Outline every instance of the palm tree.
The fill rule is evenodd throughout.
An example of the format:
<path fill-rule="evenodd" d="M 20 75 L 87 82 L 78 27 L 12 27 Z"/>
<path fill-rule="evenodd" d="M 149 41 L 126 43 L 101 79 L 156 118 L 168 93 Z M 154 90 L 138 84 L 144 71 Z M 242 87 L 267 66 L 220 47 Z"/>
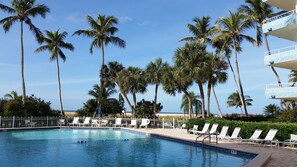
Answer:
<path fill-rule="evenodd" d="M 60 110 L 62 115 L 64 115 L 62 100 L 61 90 L 60 73 L 59 63 L 59 59 L 60 57 L 63 61 L 64 63 L 66 60 L 66 56 L 63 52 L 62 49 L 66 49 L 72 51 L 74 50 L 74 48 L 72 44 L 64 41 L 67 35 L 68 35 L 67 32 L 65 32 L 59 33 L 59 30 L 51 32 L 52 31 L 45 31 L 47 37 L 41 37 L 41 42 L 46 44 L 36 49 L 35 52 L 38 53 L 44 51 L 48 51 L 51 53 L 50 57 L 50 61 L 56 61 L 57 74 L 58 84 L 58 94 L 60 102 Z"/>
<path fill-rule="evenodd" d="M 39 39 L 42 35 L 41 31 L 32 23 L 31 18 L 31 17 L 35 17 L 39 15 L 45 19 L 46 13 L 50 12 L 50 10 L 47 6 L 35 4 L 35 0 L 12 0 L 12 7 L 10 7 L 0 3 L 0 10 L 13 15 L 7 17 L 0 20 L 0 24 L 3 24 L 3 28 L 5 32 L 5 33 L 9 31 L 13 24 L 17 22 L 20 22 L 20 30 L 21 52 L 21 66 L 22 88 L 22 94 L 23 92 L 22 99 L 23 105 L 25 105 L 26 91 L 25 85 L 24 68 L 24 56 L 23 35 L 23 27 L 24 23 L 28 25 L 30 30 L 36 37 L 38 41 Z"/>
<path fill-rule="evenodd" d="M 264 114 L 267 116 L 274 116 L 280 113 L 281 112 L 281 108 L 275 104 L 270 104 L 264 107 Z"/>
<path fill-rule="evenodd" d="M 289 80 L 287 81 L 292 82 L 294 83 L 297 82 L 297 71 L 291 70 L 290 74 L 289 75 Z"/>
<path fill-rule="evenodd" d="M 125 48 L 126 44 L 125 41 L 120 38 L 116 36 L 114 36 L 115 34 L 118 30 L 119 29 L 114 26 L 119 22 L 117 18 L 113 16 L 107 16 L 98 14 L 96 20 L 94 20 L 91 16 L 87 16 L 87 20 L 91 28 L 91 30 L 79 30 L 75 31 L 73 35 L 82 35 L 88 37 L 93 38 L 93 40 L 90 47 L 90 53 L 93 54 L 93 47 L 101 48 L 101 53 L 102 59 L 100 71 L 100 88 L 103 89 L 103 80 L 104 76 L 103 75 L 103 71 L 105 55 L 105 46 L 106 46 L 111 43 L 121 48 Z M 101 108 L 101 104 L 99 107 Z"/>
<path fill-rule="evenodd" d="M 135 118 L 136 107 L 137 103 L 137 99 L 136 94 L 139 93 L 145 93 L 146 91 L 147 83 L 145 80 L 144 74 L 143 70 L 137 67 L 133 67 L 131 66 L 126 69 L 122 70 L 119 75 L 120 77 L 120 78 L 119 82 L 125 93 L 125 94 L 130 93 L 132 94 L 134 105 L 132 109 L 132 117 Z"/>
<path fill-rule="evenodd" d="M 191 86 L 193 81 L 191 75 L 189 75 L 190 71 L 188 68 L 184 68 L 183 66 L 177 66 L 175 62 L 175 64 L 174 67 L 168 67 L 168 69 L 166 71 L 162 80 L 163 90 L 167 93 L 174 96 L 177 94 L 175 93 L 179 93 L 183 92 L 184 94 L 188 99 L 188 114 L 189 118 L 191 118 L 192 108 L 192 102 L 190 94 L 188 91 L 189 87 Z"/>
<path fill-rule="evenodd" d="M 93 89 L 88 92 L 88 94 L 94 97 L 97 101 L 98 102 L 100 97 L 101 97 L 103 98 L 101 99 L 107 100 L 109 96 L 110 97 L 113 94 L 117 92 L 114 88 L 110 87 L 105 87 L 107 88 L 103 89 L 102 95 L 100 96 L 100 92 L 101 94 L 100 90 L 101 90 L 99 85 L 97 84 L 96 83 L 93 87 Z"/>
<path fill-rule="evenodd" d="M 258 45 L 261 45 L 262 43 L 262 38 L 263 36 L 267 51 L 270 55 L 270 49 L 269 44 L 267 38 L 267 34 L 266 34 L 262 31 L 262 27 L 264 22 L 267 17 L 271 17 L 273 15 L 273 11 L 272 7 L 268 4 L 264 2 L 261 1 L 263 0 L 245 0 L 246 4 L 247 5 L 241 5 L 239 9 L 241 12 L 245 13 L 249 20 L 255 24 L 257 37 L 257 41 Z M 278 82 L 279 86 L 282 86 L 280 78 L 278 74 L 273 66 L 270 66 L 276 77 Z"/>
<path fill-rule="evenodd" d="M 205 50 L 205 46 L 201 44 L 197 43 L 193 42 L 195 43 L 187 43 L 182 47 L 177 49 L 174 56 L 174 60 L 175 66 L 180 67 L 187 71 L 188 71 L 188 75 L 197 83 L 199 90 L 201 98 L 202 104 L 202 109 L 201 107 L 202 113 L 202 117 L 205 118 L 205 101 L 203 85 L 207 80 L 208 75 L 207 77 L 208 68 L 207 70 L 208 65 L 207 61 L 208 57 L 207 58 L 207 53 Z"/>
<path fill-rule="evenodd" d="M 4 98 L 11 99 L 15 100 L 15 99 L 19 98 L 19 97 L 16 91 L 11 91 L 11 93 L 8 93 L 4 95 Z"/>
<path fill-rule="evenodd" d="M 192 109 L 191 109 L 193 112 L 193 108 L 194 106 L 196 117 L 201 111 L 201 101 L 199 100 L 200 96 L 199 95 L 195 95 L 194 92 L 189 92 L 189 94 L 191 99 Z M 180 108 L 184 113 L 188 113 L 189 109 L 189 104 L 188 106 L 189 102 L 189 98 L 184 94 L 182 97 L 182 102 Z"/>
<path fill-rule="evenodd" d="M 234 13 L 233 13 L 229 11 L 229 17 L 225 17 L 218 19 L 217 23 L 219 24 L 218 31 L 219 29 L 219 35 L 213 40 L 216 41 L 220 39 L 232 40 L 233 52 L 235 59 L 235 65 L 237 73 L 238 84 L 239 86 L 240 98 L 243 104 L 245 114 L 248 115 L 246 104 L 245 102 L 244 104 L 245 98 L 243 88 L 240 75 L 239 68 L 237 53 L 237 47 L 240 46 L 240 45 L 243 40 L 248 40 L 246 41 L 253 43 L 254 45 L 258 45 L 257 44 L 256 40 L 251 37 L 247 35 L 243 34 L 243 32 L 253 26 L 252 22 L 242 13 L 238 11 Z"/>
<path fill-rule="evenodd" d="M 118 86 L 119 90 L 124 97 L 128 104 L 131 109 L 131 111 L 133 111 L 133 107 L 127 95 L 127 92 L 125 92 L 125 84 L 120 83 L 120 75 L 121 71 L 125 69 L 122 64 L 119 63 L 115 61 L 114 62 L 110 62 L 108 63 L 108 67 L 109 75 L 108 73 L 109 79 L 110 79 Z"/>
<path fill-rule="evenodd" d="M 218 83 L 224 83 L 227 81 L 228 75 L 226 71 L 228 68 L 228 63 L 223 59 L 225 58 L 216 55 L 210 54 L 209 55 L 209 63 L 208 61 L 209 69 L 208 84 L 207 88 L 208 88 L 207 94 L 208 102 L 207 112 L 209 115 L 210 111 L 210 98 L 211 90 L 213 90 L 214 96 L 218 107 L 218 111 L 221 118 L 222 117 L 222 113 L 220 107 L 215 91 L 214 86 Z"/>
<path fill-rule="evenodd" d="M 185 41 L 194 42 L 194 41 L 198 42 L 203 45 L 212 43 L 211 42 L 211 38 L 209 37 L 213 36 L 215 29 L 215 27 L 214 26 L 210 26 L 210 19 L 212 19 L 208 16 L 204 16 L 201 18 L 195 18 L 192 20 L 196 23 L 194 25 L 190 24 L 187 24 L 187 26 L 189 30 L 193 35 L 193 36 L 183 38 L 179 41 Z"/>
<path fill-rule="evenodd" d="M 235 92 L 230 95 L 229 96 L 227 102 L 228 107 L 233 107 L 238 108 L 238 106 L 241 110 L 241 111 L 243 115 L 242 105 L 243 107 L 241 100 L 240 101 L 240 96 L 238 92 Z M 253 104 L 250 102 L 254 101 L 249 97 L 251 96 L 246 95 L 245 98 L 245 102 L 246 106 L 250 106 Z"/>
<path fill-rule="evenodd" d="M 145 70 L 146 78 L 149 84 L 155 84 L 155 88 L 154 103 L 154 109 L 153 113 L 156 114 L 157 106 L 157 102 L 158 88 L 161 83 L 161 82 L 163 75 L 168 67 L 169 67 L 168 63 L 163 63 L 161 58 L 159 58 L 153 62 L 150 62 L 147 66 Z"/>

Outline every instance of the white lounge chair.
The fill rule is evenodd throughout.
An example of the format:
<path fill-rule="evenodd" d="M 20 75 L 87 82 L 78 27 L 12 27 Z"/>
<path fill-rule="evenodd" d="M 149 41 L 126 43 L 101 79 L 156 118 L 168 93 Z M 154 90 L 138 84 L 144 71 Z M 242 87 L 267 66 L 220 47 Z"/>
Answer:
<path fill-rule="evenodd" d="M 219 135 L 217 136 L 219 140 L 220 139 L 226 137 L 227 137 L 228 128 L 230 127 L 226 126 L 223 126 Z"/>
<path fill-rule="evenodd" d="M 129 124 L 129 127 L 135 127 L 136 129 L 137 125 L 137 120 L 135 119 L 133 120 L 131 120 L 131 124 Z"/>
<path fill-rule="evenodd" d="M 290 134 L 290 139 L 286 139 L 283 143 L 284 147 L 287 146 L 292 146 L 294 148 L 295 145 L 297 145 L 297 135 L 295 134 Z"/>
<path fill-rule="evenodd" d="M 260 134 L 261 136 L 262 130 L 258 129 L 257 128 L 249 139 L 242 139 L 239 141 L 244 142 L 256 142 L 259 138 Z"/>
<path fill-rule="evenodd" d="M 278 142 L 279 143 L 277 139 L 275 139 L 275 136 L 278 130 L 276 129 L 270 129 L 267 134 L 265 138 L 263 139 L 256 139 L 255 141 L 259 143 L 263 143 L 264 145 L 262 146 L 265 146 L 267 144 L 276 144 L 274 145 L 278 146 Z"/>
<path fill-rule="evenodd" d="M 100 126 L 105 127 L 107 126 L 109 121 L 106 119 L 102 119 L 100 125 Z"/>
<path fill-rule="evenodd" d="M 91 117 L 86 117 L 83 123 L 79 123 L 80 126 L 89 126 L 90 125 L 90 121 Z"/>
<path fill-rule="evenodd" d="M 198 131 L 198 125 L 193 125 L 193 128 L 189 129 L 189 133 L 193 133 L 193 131 Z"/>
<path fill-rule="evenodd" d="M 193 133 L 196 134 L 203 134 L 207 133 L 210 125 L 210 123 L 205 123 L 203 129 L 201 131 L 195 130 L 193 130 Z"/>
<path fill-rule="evenodd" d="M 123 124 L 122 123 L 122 118 L 116 118 L 115 124 L 112 125 L 116 127 L 119 126 L 120 127 L 125 125 Z"/>
<path fill-rule="evenodd" d="M 99 124 L 97 119 L 92 119 L 91 122 L 91 126 L 94 127 L 99 127 L 100 124 Z"/>
<path fill-rule="evenodd" d="M 58 126 L 64 126 L 65 124 L 65 119 L 59 119 L 58 122 Z"/>
<path fill-rule="evenodd" d="M 227 136 L 219 138 L 222 140 L 227 140 L 228 142 L 232 141 L 236 141 L 237 143 L 237 141 L 242 139 L 239 137 L 239 133 L 241 129 L 240 127 L 235 127 L 231 135 L 232 136 Z"/>
<path fill-rule="evenodd" d="M 25 126 L 28 127 L 32 127 L 32 123 L 30 119 L 25 119 Z"/>
<path fill-rule="evenodd" d="M 149 126 L 150 120 L 148 119 L 142 119 L 142 121 L 140 125 L 140 128 L 143 127 L 147 128 L 148 124 Z"/>
<path fill-rule="evenodd" d="M 72 125 L 72 126 L 79 125 L 79 117 L 74 117 L 73 120 L 73 122 L 68 124 L 69 126 Z"/>

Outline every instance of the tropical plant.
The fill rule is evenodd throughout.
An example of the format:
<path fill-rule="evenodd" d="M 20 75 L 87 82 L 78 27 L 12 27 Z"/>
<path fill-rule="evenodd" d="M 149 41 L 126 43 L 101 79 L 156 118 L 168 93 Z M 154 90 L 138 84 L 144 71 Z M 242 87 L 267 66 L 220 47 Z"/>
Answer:
<path fill-rule="evenodd" d="M 188 112 L 189 118 L 191 118 L 192 108 L 192 103 L 190 95 L 188 90 L 189 88 L 192 84 L 193 80 L 191 75 L 189 75 L 190 72 L 191 71 L 186 68 L 181 67 L 183 66 L 177 66 L 176 63 L 174 67 L 169 67 L 166 71 L 162 80 L 163 90 L 167 93 L 174 96 L 177 94 L 175 93 L 179 93 L 183 92 L 188 99 L 188 106 L 189 104 L 188 110 L 189 108 Z"/>
<path fill-rule="evenodd" d="M 183 73 L 184 72 L 188 72 L 185 77 L 190 77 L 191 79 L 192 80 L 196 82 L 198 86 L 201 98 L 202 104 L 201 110 L 202 112 L 202 117 L 205 118 L 205 100 L 204 93 L 203 84 L 206 83 L 208 75 L 207 75 L 209 68 L 208 70 L 208 65 L 207 61 L 208 61 L 207 53 L 205 50 L 205 46 L 195 42 L 193 43 L 187 43 L 182 47 L 177 49 L 174 56 L 174 60 L 175 66 L 181 68 Z"/>
<path fill-rule="evenodd" d="M 203 45 L 212 43 L 211 42 L 211 38 L 214 34 L 215 30 L 215 27 L 214 26 L 210 26 L 210 19 L 212 19 L 208 16 L 204 16 L 201 18 L 194 18 L 192 21 L 196 23 L 194 25 L 190 24 L 187 24 L 187 26 L 189 30 L 193 35 L 193 36 L 183 38 L 181 41 L 196 42 L 197 42 Z"/>
<path fill-rule="evenodd" d="M 16 91 L 11 91 L 11 93 L 8 93 L 4 95 L 4 98 L 11 99 L 16 99 L 20 97 L 20 95 L 19 97 Z"/>
<path fill-rule="evenodd" d="M 91 28 L 91 30 L 78 30 L 72 35 L 82 35 L 88 37 L 93 38 L 93 40 L 90 47 L 90 53 L 93 54 L 93 47 L 101 48 L 101 53 L 102 59 L 100 71 L 100 86 L 102 92 L 103 90 L 103 79 L 104 81 L 103 71 L 105 55 L 105 46 L 106 46 L 111 43 L 121 48 L 125 48 L 126 44 L 125 41 L 120 38 L 116 36 L 114 36 L 115 34 L 118 30 L 119 29 L 114 26 L 118 23 L 118 19 L 116 17 L 103 15 L 98 14 L 96 20 L 94 20 L 91 16 L 87 16 L 87 20 Z M 101 108 L 101 103 L 99 103 L 100 105 L 99 107 Z"/>
<path fill-rule="evenodd" d="M 66 56 L 62 50 L 62 49 L 66 49 L 72 51 L 74 50 L 74 48 L 72 44 L 64 41 L 67 35 L 67 32 L 65 32 L 59 33 L 59 30 L 51 32 L 52 31 L 45 31 L 47 37 L 41 37 L 40 41 L 41 41 L 42 45 L 43 43 L 46 44 L 39 47 L 35 50 L 35 53 L 38 53 L 44 51 L 48 51 L 51 53 L 50 57 L 50 61 L 55 61 L 56 63 L 57 72 L 58 88 L 58 93 L 60 104 L 60 111 L 62 115 L 64 115 L 62 99 L 61 88 L 60 74 L 59 59 L 60 57 L 65 63 L 66 59 Z"/>
<path fill-rule="evenodd" d="M 291 70 L 290 75 L 289 73 L 289 78 L 288 82 L 291 82 L 296 83 L 297 81 L 297 71 Z"/>
<path fill-rule="evenodd" d="M 196 115 L 197 116 L 201 111 L 201 104 L 202 104 L 200 100 L 199 101 L 200 96 L 199 95 L 195 95 L 195 93 L 193 92 L 189 92 L 190 97 L 192 106 L 190 107 L 192 107 L 191 111 L 194 111 Z M 189 109 L 189 100 L 188 102 L 189 98 L 185 95 L 183 95 L 182 98 L 182 102 L 180 108 L 184 113 L 188 113 Z"/>
<path fill-rule="evenodd" d="M 212 89 L 215 98 L 218 109 L 218 110 L 220 117 L 222 117 L 222 113 L 220 107 L 219 102 L 216 95 L 215 90 L 214 88 L 217 83 L 224 83 L 227 81 L 228 75 L 226 71 L 228 68 L 228 64 L 224 59 L 223 57 L 216 55 L 212 54 L 208 54 L 209 58 L 208 65 L 209 65 L 208 76 L 208 82 L 207 89 L 208 89 L 207 93 L 208 103 L 207 110 L 208 112 L 206 113 L 210 113 L 210 99 L 211 91 Z"/>
<path fill-rule="evenodd" d="M 138 118 L 144 118 L 155 119 L 156 117 L 156 113 L 160 112 L 163 108 L 163 107 L 160 102 L 159 104 L 158 102 L 157 106 L 156 111 L 154 111 L 155 106 L 154 108 L 155 103 L 154 101 L 150 102 L 152 101 L 147 101 L 143 99 L 141 101 L 137 103 L 135 117 Z"/>
<path fill-rule="evenodd" d="M 132 116 L 134 119 L 135 115 L 135 111 L 137 103 L 137 99 L 136 94 L 139 93 L 144 93 L 146 92 L 147 82 L 146 82 L 143 70 L 137 67 L 133 67 L 131 66 L 126 69 L 124 69 L 120 72 L 119 76 L 120 76 L 119 84 L 125 94 L 130 93 L 132 94 L 134 105 L 132 109 Z"/>
<path fill-rule="evenodd" d="M 148 83 L 151 84 L 155 84 L 155 88 L 154 103 L 153 113 L 156 114 L 157 108 L 157 104 L 158 88 L 161 83 L 162 78 L 164 73 L 165 73 L 167 68 L 169 67 L 168 63 L 163 63 L 161 58 L 159 58 L 154 61 L 155 62 L 150 62 L 147 66 L 145 70 L 145 77 Z"/>
<path fill-rule="evenodd" d="M 243 115 L 242 105 L 243 107 L 241 100 L 240 101 L 240 96 L 238 92 L 235 92 L 230 95 L 229 96 L 227 100 L 227 106 L 230 107 L 240 108 Z M 251 96 L 245 95 L 245 102 L 246 106 L 250 106 L 252 105 L 252 101 L 254 101 L 249 97 Z"/>
<path fill-rule="evenodd" d="M 264 107 L 264 111 L 263 111 L 266 116 L 274 116 L 280 114 L 281 110 L 281 108 L 275 104 L 270 104 Z"/>
<path fill-rule="evenodd" d="M 99 94 L 101 93 L 100 90 L 101 90 L 99 85 L 97 84 L 96 83 L 93 87 L 93 89 L 88 92 L 88 94 L 96 99 L 97 103 L 98 103 L 100 97 L 105 100 L 106 100 L 112 95 L 117 92 L 114 88 L 110 87 L 105 87 L 107 88 L 103 89 L 102 95 Z"/>
<path fill-rule="evenodd" d="M 35 4 L 35 0 L 12 0 L 11 3 L 11 7 L 5 5 L 0 3 L 0 10 L 1 10 L 7 13 L 11 14 L 11 16 L 6 17 L 1 20 L 0 19 L 0 24 L 3 24 L 3 28 L 5 32 L 5 33 L 9 31 L 13 24 L 17 22 L 20 22 L 20 37 L 21 45 L 20 43 L 21 51 L 21 66 L 22 88 L 22 100 L 24 106 L 25 104 L 26 90 L 24 72 L 24 56 L 23 35 L 23 27 L 24 23 L 28 25 L 30 30 L 36 37 L 39 42 L 39 39 L 42 35 L 41 31 L 32 23 L 31 18 L 31 17 L 35 17 L 39 15 L 44 18 L 45 18 L 46 14 L 51 10 L 47 7 L 48 6 Z"/>
<path fill-rule="evenodd" d="M 244 103 L 245 99 L 243 88 L 240 75 L 237 51 L 237 47 L 240 46 L 240 45 L 243 40 L 248 40 L 246 41 L 253 43 L 254 45 L 258 45 L 257 44 L 256 40 L 251 37 L 247 35 L 243 34 L 244 31 L 252 27 L 253 23 L 242 13 L 238 11 L 234 13 L 233 13 L 229 11 L 229 17 L 225 17 L 219 18 L 217 22 L 219 26 L 217 29 L 218 33 L 219 31 L 219 35 L 212 40 L 217 41 L 220 39 L 224 39 L 227 41 L 232 41 L 233 51 L 234 56 L 235 60 L 235 64 L 237 75 L 237 77 L 239 88 L 240 99 L 243 105 L 244 111 L 246 115 L 247 116 L 248 116 L 248 112 L 247 110 L 246 103 Z"/>
<path fill-rule="evenodd" d="M 257 41 L 258 45 L 261 45 L 262 43 L 262 38 L 264 38 L 264 40 L 266 47 L 268 53 L 270 54 L 270 49 L 269 44 L 267 38 L 267 34 L 265 34 L 262 30 L 263 23 L 264 23 L 266 18 L 268 17 L 272 17 L 273 13 L 273 11 L 272 6 L 266 3 L 261 0 L 245 0 L 246 5 L 241 5 L 239 9 L 240 12 L 245 13 L 248 19 L 255 24 Z M 280 87 L 282 85 L 281 82 L 280 78 L 277 72 L 273 66 L 270 66 L 276 77 L 277 81 Z"/>
<path fill-rule="evenodd" d="M 131 111 L 133 111 L 133 107 L 127 95 L 127 92 L 125 90 L 125 84 L 123 84 L 119 82 L 120 80 L 120 75 L 121 71 L 125 69 L 122 64 L 119 63 L 115 61 L 113 62 L 109 62 L 108 65 L 108 79 L 112 81 L 111 82 L 115 83 L 118 87 L 120 92 L 124 97 L 128 104 L 131 109 Z"/>

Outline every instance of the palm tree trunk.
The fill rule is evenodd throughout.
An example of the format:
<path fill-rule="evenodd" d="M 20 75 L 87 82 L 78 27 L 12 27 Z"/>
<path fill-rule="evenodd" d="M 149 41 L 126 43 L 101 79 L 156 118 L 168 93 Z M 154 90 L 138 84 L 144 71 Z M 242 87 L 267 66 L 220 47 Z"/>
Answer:
<path fill-rule="evenodd" d="M 207 117 L 209 117 L 210 113 L 210 102 L 211 88 L 211 82 L 209 79 L 208 83 L 207 92 Z"/>
<path fill-rule="evenodd" d="M 122 94 L 127 102 L 128 102 L 128 104 L 131 109 L 131 110 L 133 114 L 133 107 L 130 101 L 125 93 L 122 93 Z"/>
<path fill-rule="evenodd" d="M 157 99 L 158 89 L 158 85 L 159 87 L 158 83 L 156 83 L 155 90 L 154 104 L 154 117 L 156 115 L 157 105 Z"/>
<path fill-rule="evenodd" d="M 214 85 L 213 84 L 211 85 L 213 92 L 216 102 L 217 105 L 220 118 L 222 118 L 222 114 L 221 110 L 220 105 L 215 92 Z"/>
<path fill-rule="evenodd" d="M 237 53 L 235 39 L 232 39 L 233 41 L 234 54 L 235 58 L 236 69 L 237 71 L 238 82 L 240 90 L 241 101 L 244 108 L 245 115 L 248 116 L 247 108 L 246 105 L 244 97 L 244 93 L 240 77 L 239 67 L 238 62 Z"/>
<path fill-rule="evenodd" d="M 22 87 L 23 95 L 22 100 L 23 106 L 25 106 L 26 90 L 25 85 L 24 70 L 24 53 L 23 38 L 23 21 L 21 21 L 21 27 L 20 29 L 21 39 L 20 43 L 21 47 L 21 71 L 22 83 Z"/>
<path fill-rule="evenodd" d="M 201 105 L 202 118 L 205 118 L 205 99 L 204 94 L 203 87 L 202 83 L 197 83 L 199 88 L 201 99 L 202 104 Z"/>
<path fill-rule="evenodd" d="M 136 110 L 136 101 L 137 103 L 136 98 L 136 93 L 133 93 L 133 97 L 134 105 L 133 109 L 132 118 L 135 118 Z"/>
<path fill-rule="evenodd" d="M 104 52 L 104 43 L 102 40 L 102 45 L 101 50 L 102 54 L 101 52 L 102 57 L 102 61 L 100 71 L 100 86 L 99 101 L 99 108 L 102 112 L 102 103 L 103 99 L 102 101 L 103 87 L 103 75 L 104 59 L 104 55 L 105 57 Z"/>
<path fill-rule="evenodd" d="M 280 87 L 282 87 L 282 84 L 279 76 L 274 67 L 272 65 L 270 66 L 277 79 L 277 81 Z M 270 49 L 267 38 L 267 36 L 263 31 L 262 33 L 264 37 L 265 44 L 267 49 L 267 51 L 269 54 L 270 55 L 271 54 Z"/>
<path fill-rule="evenodd" d="M 192 100 L 188 92 L 187 91 L 183 91 L 186 96 L 188 100 L 188 115 L 189 119 L 191 119 L 192 107 Z"/>
<path fill-rule="evenodd" d="M 60 102 L 60 111 L 62 116 L 64 116 L 63 106 L 62 101 L 61 89 L 60 74 L 59 64 L 58 57 L 56 57 L 57 72 L 58 86 L 58 94 Z"/>

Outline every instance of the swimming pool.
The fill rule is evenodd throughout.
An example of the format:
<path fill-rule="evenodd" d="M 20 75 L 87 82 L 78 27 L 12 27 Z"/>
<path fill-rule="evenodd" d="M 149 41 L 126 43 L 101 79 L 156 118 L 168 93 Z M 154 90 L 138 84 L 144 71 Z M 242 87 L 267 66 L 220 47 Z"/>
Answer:
<path fill-rule="evenodd" d="M 181 143 L 164 139 L 159 137 L 118 129 L 56 129 L 54 130 L 15 131 L 5 132 L 0 132 L 0 166 L 28 166 L 32 167 L 43 166 L 69 166 L 73 167 L 98 166 L 119 166 L 132 167 L 140 166 L 144 167 L 159 166 L 168 166 L 172 167 L 177 166 L 194 166 L 213 167 L 218 166 L 222 167 L 226 166 L 241 166 L 249 162 L 256 155 L 247 155 L 243 157 L 236 156 L 213 149 L 198 147 L 193 144 Z"/>

